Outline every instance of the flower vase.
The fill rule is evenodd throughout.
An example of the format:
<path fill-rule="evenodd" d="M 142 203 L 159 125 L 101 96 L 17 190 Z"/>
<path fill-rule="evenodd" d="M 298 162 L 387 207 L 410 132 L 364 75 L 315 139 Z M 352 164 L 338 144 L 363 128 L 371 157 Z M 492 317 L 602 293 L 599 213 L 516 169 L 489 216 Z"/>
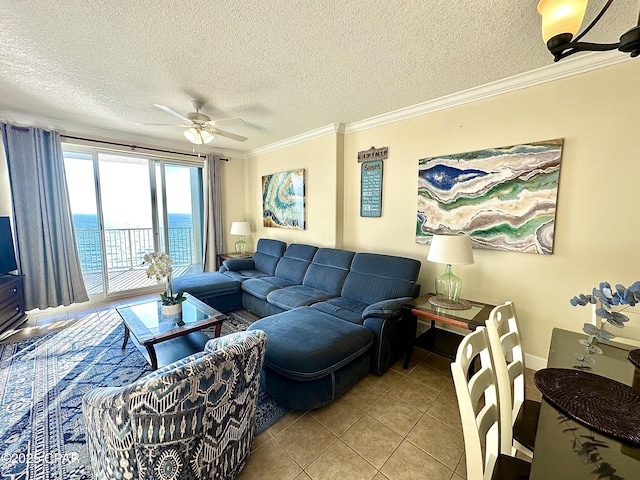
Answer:
<path fill-rule="evenodd" d="M 181 302 L 176 304 L 168 305 L 162 305 L 161 307 L 162 315 L 165 316 L 176 315 L 181 313 L 182 311 L 182 306 Z"/>

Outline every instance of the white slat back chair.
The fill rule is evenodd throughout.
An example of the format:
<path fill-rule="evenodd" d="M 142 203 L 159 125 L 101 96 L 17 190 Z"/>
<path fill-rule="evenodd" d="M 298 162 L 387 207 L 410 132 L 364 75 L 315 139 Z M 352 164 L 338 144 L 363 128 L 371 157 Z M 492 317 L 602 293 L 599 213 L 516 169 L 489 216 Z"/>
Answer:
<path fill-rule="evenodd" d="M 511 301 L 492 309 L 486 325 L 497 381 L 500 408 L 501 428 L 501 453 L 515 455 L 517 449 L 532 459 L 540 409 L 540 403 L 532 400 L 527 400 L 525 396 L 525 360 L 515 307 Z"/>
<path fill-rule="evenodd" d="M 521 460 L 500 454 L 499 410 L 495 375 L 491 358 L 486 328 L 481 327 L 463 339 L 457 351 L 456 358 L 451 367 L 462 423 L 465 447 L 467 479 L 474 480 L 528 478 L 530 464 Z M 470 374 L 470 368 L 479 354 L 480 366 L 478 370 Z M 486 451 L 483 456 L 483 443 Z"/>
<path fill-rule="evenodd" d="M 611 325 L 604 328 L 615 335 L 615 338 L 611 341 L 628 345 L 640 348 L 640 305 L 626 308 L 620 312 L 629 317 L 629 321 L 625 323 L 624 329 L 619 329 Z M 602 307 L 601 301 L 591 305 L 592 309 L 592 324 L 599 328 L 606 321 L 595 314 L 596 310 Z M 620 307 L 613 307 L 617 312 L 623 309 Z"/>

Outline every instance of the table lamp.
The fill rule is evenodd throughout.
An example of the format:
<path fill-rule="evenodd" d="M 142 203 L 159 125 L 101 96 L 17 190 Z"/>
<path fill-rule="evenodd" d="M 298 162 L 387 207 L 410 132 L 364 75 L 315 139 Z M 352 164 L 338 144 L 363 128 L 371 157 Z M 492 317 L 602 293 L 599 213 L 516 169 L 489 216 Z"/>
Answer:
<path fill-rule="evenodd" d="M 439 307 L 454 309 L 463 309 L 470 308 L 469 302 L 460 299 L 460 295 L 462 284 L 461 279 L 454 275 L 452 271 L 452 265 L 474 264 L 474 261 L 470 237 L 467 235 L 434 235 L 431 244 L 427 259 L 432 262 L 446 264 L 446 268 L 444 273 L 435 279 L 436 296 L 430 298 L 429 302 Z"/>
<path fill-rule="evenodd" d="M 235 252 L 238 254 L 245 254 L 246 250 L 246 243 L 243 239 L 243 235 L 251 235 L 251 230 L 248 222 L 232 222 L 230 234 L 233 235 L 239 235 L 240 239 L 235 244 Z"/>

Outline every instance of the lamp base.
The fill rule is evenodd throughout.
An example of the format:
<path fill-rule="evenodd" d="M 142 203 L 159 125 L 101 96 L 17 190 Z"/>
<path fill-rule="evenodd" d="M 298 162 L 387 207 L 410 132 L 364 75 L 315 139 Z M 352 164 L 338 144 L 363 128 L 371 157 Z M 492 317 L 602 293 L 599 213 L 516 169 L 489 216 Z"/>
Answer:
<path fill-rule="evenodd" d="M 246 250 L 246 242 L 241 238 L 241 239 L 235 243 L 235 253 L 238 254 L 245 254 Z"/>
<path fill-rule="evenodd" d="M 429 303 L 435 306 L 447 309 L 454 310 L 464 310 L 469 309 L 473 306 L 469 301 L 461 299 L 457 300 L 452 300 L 446 297 L 438 295 L 434 295 L 428 299 Z"/>
<path fill-rule="evenodd" d="M 447 264 L 446 268 L 444 273 L 435 278 L 435 292 L 438 297 L 442 297 L 450 300 L 454 302 L 459 299 L 462 285 L 461 279 L 453 274 L 451 265 Z"/>

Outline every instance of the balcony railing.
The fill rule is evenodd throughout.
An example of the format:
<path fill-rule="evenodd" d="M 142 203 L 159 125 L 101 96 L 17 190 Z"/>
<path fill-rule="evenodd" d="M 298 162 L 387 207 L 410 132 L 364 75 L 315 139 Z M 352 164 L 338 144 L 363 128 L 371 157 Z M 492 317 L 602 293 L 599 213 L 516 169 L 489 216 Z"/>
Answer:
<path fill-rule="evenodd" d="M 106 263 L 108 270 L 123 270 L 136 268 L 142 265 L 146 254 L 154 251 L 153 230 L 149 228 L 132 228 L 128 229 L 104 229 L 105 241 Z M 80 257 L 83 273 L 98 272 L 102 271 L 102 256 L 100 246 L 100 230 L 80 229 L 75 231 L 77 246 Z M 175 266 L 182 265 L 188 265 L 199 262 L 195 257 L 195 248 L 192 228 L 186 227 L 168 228 L 169 238 L 169 251 Z"/>

